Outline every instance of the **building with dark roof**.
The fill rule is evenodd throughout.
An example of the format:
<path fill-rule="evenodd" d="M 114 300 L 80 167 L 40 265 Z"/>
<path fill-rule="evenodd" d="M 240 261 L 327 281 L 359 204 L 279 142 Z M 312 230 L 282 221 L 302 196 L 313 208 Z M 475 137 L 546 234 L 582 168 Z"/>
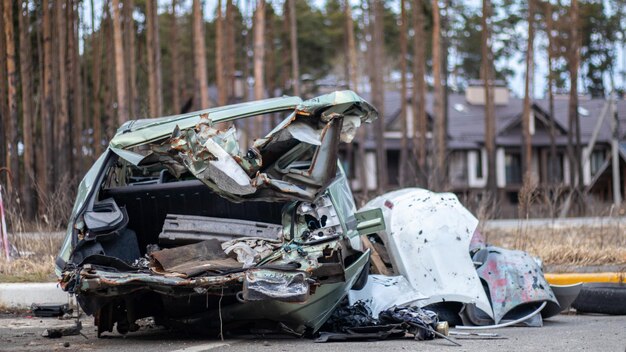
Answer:
<path fill-rule="evenodd" d="M 464 94 L 454 93 L 449 94 L 447 103 L 448 189 L 462 196 L 478 194 L 485 189 L 487 181 L 487 164 L 484 137 L 484 89 L 480 86 L 473 86 L 468 88 Z M 532 173 L 539 188 L 558 187 L 563 191 L 570 187 L 570 169 L 566 151 L 569 130 L 568 123 L 568 97 L 556 96 L 554 102 L 554 116 L 550 115 L 549 99 L 536 99 L 532 101 L 532 117 L 530 123 L 532 147 Z M 506 87 L 495 87 L 496 144 L 496 178 L 503 215 L 513 216 L 522 183 L 522 123 L 523 99 L 511 96 Z M 607 100 L 580 97 L 578 111 L 581 133 L 583 169 L 583 184 L 594 201 L 611 203 L 613 199 L 611 160 L 612 118 L 603 110 L 608 109 Z M 402 120 L 400 115 L 401 95 L 396 91 L 386 91 L 385 96 L 384 110 L 386 130 L 384 147 L 387 151 L 390 188 L 399 187 L 399 164 L 402 134 Z M 370 132 L 363 142 L 367 152 L 365 163 L 367 169 L 369 189 L 375 189 L 376 181 L 375 151 L 379 147 Z M 626 133 L 626 100 L 616 100 L 615 105 L 618 124 L 618 140 L 622 140 Z M 626 187 L 626 144 L 622 142 L 619 155 L 620 191 L 623 200 Z M 549 183 L 548 168 L 553 162 L 550 158 L 551 141 L 550 126 L 554 120 L 557 157 L 554 166 L 556 182 Z M 427 100 L 429 155 L 432 148 L 432 132 L 433 98 L 429 92 Z M 411 110 L 410 97 L 408 97 L 408 150 L 412 149 L 413 114 Z M 587 154 L 587 150 L 593 140 L 594 131 L 596 135 L 592 151 Z M 360 180 L 354 180 L 354 188 L 360 188 Z M 417 164 L 412 156 L 410 164 Z M 356 168 L 362 163 L 355 163 Z"/>

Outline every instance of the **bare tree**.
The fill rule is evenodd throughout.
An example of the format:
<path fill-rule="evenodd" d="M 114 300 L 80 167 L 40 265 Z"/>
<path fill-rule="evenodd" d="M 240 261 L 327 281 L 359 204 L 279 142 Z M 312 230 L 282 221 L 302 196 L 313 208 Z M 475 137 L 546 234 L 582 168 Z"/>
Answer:
<path fill-rule="evenodd" d="M 115 75 L 117 98 L 117 121 L 118 125 L 121 125 L 128 120 L 128 111 L 126 105 L 126 101 L 127 97 L 126 92 L 126 86 L 127 82 L 125 77 L 125 73 L 123 47 L 121 21 L 121 10 L 119 0 L 112 0 L 113 10 L 112 14 L 113 22 L 115 61 Z"/>
<path fill-rule="evenodd" d="M 30 219 L 33 217 L 34 203 L 34 195 L 33 182 L 35 175 L 35 169 L 33 147 L 33 103 L 32 99 L 33 95 L 31 74 L 33 67 L 30 46 L 30 30 L 28 4 L 28 0 L 22 0 L 18 6 L 19 10 L 18 20 L 20 41 L 20 72 L 22 99 L 22 126 L 23 148 L 23 163 L 24 175 L 22 185 L 22 197 L 24 204 L 26 218 Z"/>
<path fill-rule="evenodd" d="M 295 4 L 295 0 L 289 0 L 289 11 L 290 33 L 290 45 L 291 59 L 292 65 L 291 64 L 292 71 L 293 93 L 296 97 L 300 95 L 300 79 L 299 62 L 297 42 L 297 22 Z"/>
<path fill-rule="evenodd" d="M 418 159 L 418 168 L 416 175 L 422 185 L 427 186 L 428 177 L 426 160 L 427 154 L 427 133 L 426 94 L 425 72 L 426 60 L 424 37 L 424 27 L 423 0 L 415 0 L 412 6 L 414 35 L 413 40 L 414 51 L 413 60 L 413 79 L 412 102 L 413 128 L 413 155 Z"/>
<path fill-rule="evenodd" d="M 162 91 L 161 68 L 160 70 L 161 61 L 158 25 L 157 0 L 147 0 L 146 6 L 147 48 L 148 69 L 149 111 L 151 116 L 158 116 L 162 115 Z"/>
<path fill-rule="evenodd" d="M 496 200 L 497 187 L 495 137 L 495 114 L 494 109 L 493 80 L 493 71 L 492 54 L 490 44 L 490 29 L 488 24 L 491 13 L 491 8 L 489 0 L 483 0 L 482 3 L 482 33 L 481 37 L 482 63 L 481 71 L 483 76 L 485 99 L 485 145 L 487 157 L 487 189 L 492 200 Z"/>
<path fill-rule="evenodd" d="M 173 113 L 180 113 L 181 105 L 181 77 L 182 77 L 180 61 L 178 28 L 177 13 L 176 8 L 177 4 L 177 0 L 172 0 L 171 14 L 172 18 L 171 27 L 170 49 L 171 53 L 171 62 L 172 84 L 172 97 Z"/>
<path fill-rule="evenodd" d="M 192 13 L 193 29 L 192 33 L 193 37 L 194 67 L 195 68 L 194 77 L 195 82 L 194 93 L 194 103 L 197 109 L 205 109 L 209 107 L 209 101 L 207 79 L 206 56 L 206 52 L 204 44 L 202 10 L 200 4 L 200 0 L 193 0 Z"/>
<path fill-rule="evenodd" d="M 434 180 L 439 191 L 444 187 L 446 180 L 446 140 L 444 102 L 444 93 L 442 84 L 441 51 L 441 34 L 439 6 L 438 0 L 432 0 L 433 16 L 432 54 L 434 86 L 434 104 L 435 126 L 435 138 L 436 142 L 435 147 L 435 161 Z"/>
<path fill-rule="evenodd" d="M 3 9 L 4 34 L 5 38 L 6 71 L 8 108 L 8 120 L 6 133 L 7 137 L 8 145 L 6 157 L 7 164 L 10 168 L 12 177 L 9 178 L 10 191 L 19 190 L 20 178 L 19 168 L 18 143 L 19 138 L 18 133 L 18 98 L 17 94 L 18 76 L 16 61 L 16 50 L 13 23 L 13 5 L 11 0 L 4 0 Z"/>

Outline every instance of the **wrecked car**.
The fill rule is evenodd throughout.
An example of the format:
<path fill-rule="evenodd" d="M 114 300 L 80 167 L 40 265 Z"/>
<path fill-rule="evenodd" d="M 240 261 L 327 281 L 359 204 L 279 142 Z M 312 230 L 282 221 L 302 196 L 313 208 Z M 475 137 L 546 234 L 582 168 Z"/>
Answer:
<path fill-rule="evenodd" d="M 340 91 L 304 101 L 296 97 L 276 98 L 210 109 L 184 115 L 129 121 L 120 127 L 104 153 L 94 164 L 81 182 L 65 240 L 56 261 L 56 271 L 63 289 L 75 295 L 82 309 L 95 318 L 99 335 L 114 328 L 123 335 L 138 328 L 137 319 L 153 316 L 158 324 L 174 327 L 190 327 L 207 332 L 237 331 L 284 332 L 300 335 L 317 331 L 350 289 L 362 287 L 368 278 L 369 251 L 362 248 L 359 236 L 381 230 L 385 223 L 379 208 L 357 213 L 351 191 L 337 155 L 340 142 L 350 143 L 360 125 L 378 118 L 375 108 L 351 91 Z M 271 132 L 242 149 L 245 138 L 236 127 L 247 120 L 268 121 L 278 114 L 285 117 Z"/>
<path fill-rule="evenodd" d="M 364 299 L 374 314 L 393 305 L 413 305 L 435 311 L 452 325 L 473 325 L 508 324 L 524 317 L 520 322 L 530 326 L 541 326 L 542 319 L 559 314 L 560 308 L 559 303 L 535 258 L 524 252 L 505 249 L 488 245 L 477 230 L 478 220 L 459 201 L 453 193 L 437 193 L 417 188 L 405 188 L 382 195 L 368 202 L 362 209 L 382 209 L 385 219 L 386 229 L 377 233 L 372 240 L 381 244 L 379 250 L 384 250 L 397 277 L 374 277 L 360 292 L 350 293 L 351 303 Z M 399 289 L 403 295 L 395 293 Z"/>

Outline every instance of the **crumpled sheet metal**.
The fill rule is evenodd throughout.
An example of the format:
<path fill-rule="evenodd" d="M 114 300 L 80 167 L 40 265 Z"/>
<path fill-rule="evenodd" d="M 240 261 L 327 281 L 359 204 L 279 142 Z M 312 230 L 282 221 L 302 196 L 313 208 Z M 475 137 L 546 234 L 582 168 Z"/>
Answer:
<path fill-rule="evenodd" d="M 523 304 L 532 303 L 539 303 L 547 301 L 550 306 L 556 305 L 556 309 L 547 306 L 544 310 L 558 312 L 558 302 L 550 286 L 545 279 L 542 270 L 532 256 L 525 252 L 516 250 L 511 250 L 490 246 L 485 247 L 488 252 L 485 262 L 477 270 L 479 277 L 487 283 L 492 303 L 495 324 L 497 324 L 513 309 Z"/>
<path fill-rule="evenodd" d="M 227 255 L 235 255 L 238 262 L 243 263 L 243 268 L 249 268 L 271 254 L 282 246 L 283 241 L 277 240 L 270 240 L 266 238 L 254 237 L 246 237 L 228 241 L 221 244 L 222 248 Z"/>
<path fill-rule="evenodd" d="M 277 300 L 277 301 L 301 303 L 306 302 L 309 297 L 309 287 L 308 276 L 305 272 L 299 271 L 291 272 L 275 270 L 261 269 L 250 269 L 245 272 L 243 291 L 243 300 L 248 301 Z"/>
<path fill-rule="evenodd" d="M 474 304 L 492 318 L 493 314 L 489 300 L 483 288 L 469 253 L 470 241 L 479 221 L 460 203 L 455 195 L 450 193 L 435 193 L 424 189 L 414 188 L 407 188 L 385 194 L 367 203 L 364 209 L 382 208 L 387 226 L 386 231 L 379 233 L 390 255 L 394 268 L 402 275 L 407 278 L 412 287 L 428 298 L 418 302 L 419 307 L 439 302 L 458 302 Z"/>
<path fill-rule="evenodd" d="M 187 294 L 192 290 L 197 288 L 218 289 L 224 285 L 231 284 L 235 284 L 243 280 L 244 272 L 238 272 L 224 275 L 187 278 L 170 275 L 158 275 L 148 272 L 120 272 L 116 271 L 99 269 L 86 264 L 80 272 L 77 291 L 102 296 L 117 296 L 121 292 L 125 290 L 129 292 L 138 289 L 148 289 L 169 294 L 174 294 L 176 289 L 180 289 Z"/>
<path fill-rule="evenodd" d="M 350 305 L 354 305 L 358 302 L 360 302 L 371 311 L 373 318 L 377 318 L 382 311 L 394 306 L 404 306 L 414 304 L 421 300 L 428 298 L 413 288 L 404 276 L 369 275 L 367 284 L 360 290 L 350 290 L 348 297 Z"/>
<path fill-rule="evenodd" d="M 152 152 L 137 164 L 142 165 L 157 161 L 166 166 L 173 175 L 178 177 L 182 174 L 181 165 L 217 193 L 233 201 L 243 201 L 247 199 L 264 200 L 313 200 L 330 182 L 336 173 L 336 159 L 339 141 L 351 142 L 361 122 L 369 122 L 377 117 L 376 110 L 353 92 L 343 90 L 303 102 L 286 118 L 264 138 L 256 140 L 251 148 L 246 151 L 241 151 L 238 144 L 238 137 L 234 126 L 225 131 L 214 128 L 210 114 L 201 114 L 195 128 L 175 129 L 168 141 L 161 145 L 152 147 Z M 310 163 L 306 170 L 292 163 Z"/>
<path fill-rule="evenodd" d="M 221 247 L 220 241 L 212 239 L 192 244 L 153 252 L 150 255 L 153 260 L 152 270 L 161 274 L 180 275 L 184 277 L 189 277 L 208 272 L 219 273 L 241 268 L 243 266 L 233 259 L 227 257 Z"/>

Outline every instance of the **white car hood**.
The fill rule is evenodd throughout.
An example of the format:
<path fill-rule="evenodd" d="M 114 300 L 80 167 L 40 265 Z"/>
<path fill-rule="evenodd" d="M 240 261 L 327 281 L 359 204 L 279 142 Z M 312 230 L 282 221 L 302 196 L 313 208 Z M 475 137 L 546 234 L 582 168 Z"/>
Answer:
<path fill-rule="evenodd" d="M 388 193 L 374 199 L 366 204 L 364 209 L 381 208 L 385 217 L 386 231 L 378 233 L 389 253 L 393 265 L 397 272 L 406 278 L 414 289 L 428 298 L 416 302 L 421 307 L 438 302 L 458 302 L 475 305 L 493 319 L 493 313 L 490 303 L 479 278 L 469 253 L 469 244 L 479 221 L 466 209 L 462 206 L 455 195 L 450 193 L 437 193 L 417 188 L 408 188 Z"/>

